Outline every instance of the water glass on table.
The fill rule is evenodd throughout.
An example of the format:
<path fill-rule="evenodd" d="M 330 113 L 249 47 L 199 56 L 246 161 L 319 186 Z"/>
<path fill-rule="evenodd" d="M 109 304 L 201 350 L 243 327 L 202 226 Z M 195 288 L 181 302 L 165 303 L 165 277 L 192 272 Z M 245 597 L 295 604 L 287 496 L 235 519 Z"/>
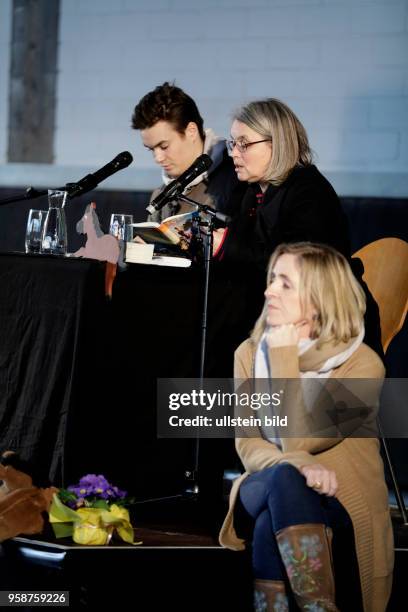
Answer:
<path fill-rule="evenodd" d="M 132 241 L 133 236 L 132 233 L 133 215 L 117 214 L 111 214 L 109 233 L 114 236 L 119 240 L 124 240 L 122 241 L 128 242 Z"/>
<path fill-rule="evenodd" d="M 25 240 L 25 253 L 39 253 L 41 249 L 42 232 L 44 227 L 45 220 L 47 215 L 47 211 L 36 209 L 30 209 L 27 222 Z"/>

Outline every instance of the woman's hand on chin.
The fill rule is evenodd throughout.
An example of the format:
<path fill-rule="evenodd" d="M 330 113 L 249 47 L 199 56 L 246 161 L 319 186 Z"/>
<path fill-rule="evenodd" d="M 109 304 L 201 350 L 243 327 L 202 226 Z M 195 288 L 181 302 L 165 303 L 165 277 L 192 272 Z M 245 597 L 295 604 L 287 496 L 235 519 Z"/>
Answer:
<path fill-rule="evenodd" d="M 298 341 L 298 330 L 295 324 L 286 324 L 285 325 L 275 326 L 269 326 L 266 334 L 266 338 L 269 348 L 274 348 L 288 346 L 292 346 L 297 345 Z"/>
<path fill-rule="evenodd" d="M 309 337 L 310 330 L 310 326 L 307 320 L 303 319 L 297 323 L 272 326 L 268 326 L 266 334 L 266 338 L 269 348 L 289 346 L 297 345 L 301 338 L 305 338 Z"/>

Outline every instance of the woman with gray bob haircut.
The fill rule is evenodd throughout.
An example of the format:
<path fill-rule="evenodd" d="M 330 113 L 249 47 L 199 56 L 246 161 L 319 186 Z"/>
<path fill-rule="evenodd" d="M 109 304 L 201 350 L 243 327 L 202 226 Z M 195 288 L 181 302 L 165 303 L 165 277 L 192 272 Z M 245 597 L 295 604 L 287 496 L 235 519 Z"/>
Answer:
<path fill-rule="evenodd" d="M 226 264 L 242 266 L 242 274 L 246 276 L 247 299 L 251 312 L 261 309 L 263 287 L 268 260 L 271 254 L 279 244 L 306 241 L 326 244 L 336 249 L 348 259 L 358 280 L 362 283 L 359 262 L 351 261 L 347 219 L 335 190 L 314 164 L 306 130 L 296 115 L 286 104 L 275 98 L 249 102 L 234 113 L 231 128 L 231 137 L 227 144 L 239 181 L 248 183 L 244 194 L 230 201 L 227 213 L 233 218 L 228 228 L 219 229 L 214 234 L 214 257 Z M 366 333 L 365 342 L 382 355 L 378 311 L 378 307 L 365 287 L 367 300 Z"/>
<path fill-rule="evenodd" d="M 271 154 L 268 168 L 264 177 L 265 181 L 278 186 L 285 181 L 294 167 L 298 164 L 308 167 L 312 162 L 312 154 L 305 129 L 297 117 L 285 103 L 272 98 L 267 100 L 251 102 L 237 110 L 233 117 L 234 121 L 239 121 L 265 138 L 265 142 L 274 143 L 273 148 L 270 144 Z M 233 156 L 234 143 L 230 140 L 229 149 Z"/>

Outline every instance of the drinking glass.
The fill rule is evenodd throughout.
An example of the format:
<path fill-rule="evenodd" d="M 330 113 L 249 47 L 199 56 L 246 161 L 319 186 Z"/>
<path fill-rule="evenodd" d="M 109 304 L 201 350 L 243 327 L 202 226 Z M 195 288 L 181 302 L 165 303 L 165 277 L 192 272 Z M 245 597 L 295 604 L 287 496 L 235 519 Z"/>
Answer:
<path fill-rule="evenodd" d="M 45 210 L 30 209 L 27 222 L 25 240 L 25 249 L 26 253 L 40 253 L 41 241 L 42 233 L 47 213 Z"/>
<path fill-rule="evenodd" d="M 41 253 L 60 254 L 65 255 L 67 252 L 67 233 L 64 207 L 67 199 L 67 192 L 59 190 L 48 190 L 48 195 L 49 209 L 46 217 L 42 234 L 41 249 Z"/>
<path fill-rule="evenodd" d="M 117 214 L 111 214 L 109 233 L 114 236 L 119 240 L 124 240 L 122 241 L 128 242 L 132 241 L 133 236 L 131 224 L 133 223 L 133 215 Z"/>

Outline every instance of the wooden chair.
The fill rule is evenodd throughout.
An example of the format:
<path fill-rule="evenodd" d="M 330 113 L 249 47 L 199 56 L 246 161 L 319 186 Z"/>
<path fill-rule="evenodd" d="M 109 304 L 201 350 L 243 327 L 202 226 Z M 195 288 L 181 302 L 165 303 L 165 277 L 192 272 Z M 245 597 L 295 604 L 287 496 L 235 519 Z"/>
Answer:
<path fill-rule="evenodd" d="M 391 341 L 403 326 L 408 307 L 408 243 L 400 239 L 391 237 L 378 240 L 367 245 L 355 253 L 354 257 L 360 258 L 363 263 L 365 272 L 363 277 L 379 307 L 382 345 L 385 354 Z M 398 505 L 404 524 L 408 524 L 407 513 L 403 497 L 400 490 L 392 463 L 388 445 L 382 433 L 380 422 L 378 423 L 386 460 L 388 465 Z"/>

